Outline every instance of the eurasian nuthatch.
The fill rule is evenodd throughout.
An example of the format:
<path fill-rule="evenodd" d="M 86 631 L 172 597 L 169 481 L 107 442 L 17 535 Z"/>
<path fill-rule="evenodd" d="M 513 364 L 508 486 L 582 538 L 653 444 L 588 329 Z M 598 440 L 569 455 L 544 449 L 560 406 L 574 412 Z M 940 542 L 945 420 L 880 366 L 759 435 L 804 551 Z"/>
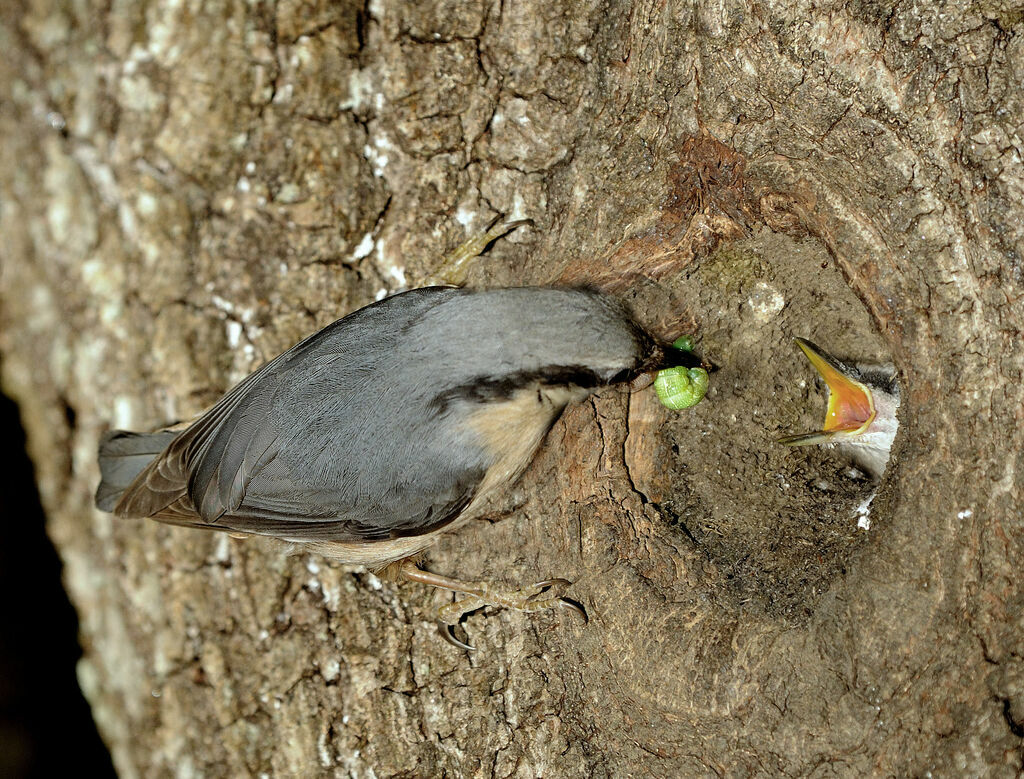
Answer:
<path fill-rule="evenodd" d="M 794 339 L 829 387 L 829 395 L 823 430 L 808 433 L 788 435 L 777 440 L 788 445 L 835 444 L 873 479 L 881 479 L 889 459 L 891 447 L 898 428 L 897 412 L 900 404 L 899 386 L 894 365 L 853 366 L 842 363 L 808 340 L 801 338 Z"/>
<path fill-rule="evenodd" d="M 452 625 L 460 614 L 489 602 L 526 610 L 574 603 L 559 596 L 569 582 L 553 579 L 513 593 L 437 576 L 420 569 L 410 560 L 439 536 L 478 514 L 486 497 L 516 479 L 531 461 L 544 437 L 569 402 L 581 400 L 598 388 L 667 367 L 700 365 L 693 353 L 667 347 L 640 326 L 621 303 L 596 291 L 561 288 L 514 288 L 480 291 L 430 286 L 395 295 L 356 311 L 309 337 L 247 377 L 186 429 L 143 434 L 112 430 L 101 440 L 99 458 L 102 480 L 96 495 L 97 507 L 123 517 L 146 517 L 177 525 L 275 537 L 302 544 L 342 562 L 382 568 L 396 562 L 403 577 L 468 594 L 460 611 L 449 611 L 445 621 Z"/>

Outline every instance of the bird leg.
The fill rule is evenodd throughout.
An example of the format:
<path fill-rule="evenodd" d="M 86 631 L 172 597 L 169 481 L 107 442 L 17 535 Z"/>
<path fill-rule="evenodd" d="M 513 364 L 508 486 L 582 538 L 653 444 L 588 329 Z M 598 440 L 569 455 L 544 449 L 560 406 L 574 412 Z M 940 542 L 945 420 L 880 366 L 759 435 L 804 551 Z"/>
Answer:
<path fill-rule="evenodd" d="M 576 614 L 586 624 L 588 617 L 581 605 L 561 595 L 572 584 L 568 580 L 559 578 L 546 580 L 518 589 L 496 585 L 489 582 L 467 582 L 435 574 L 421 569 L 410 559 L 401 564 L 399 572 L 404 579 L 462 594 L 466 596 L 438 609 L 438 626 L 443 637 L 449 642 L 466 649 L 474 648 L 456 639 L 451 629 L 467 614 L 488 605 L 526 612 L 532 612 L 559 607 L 568 609 Z"/>
<path fill-rule="evenodd" d="M 440 283 L 455 286 L 461 286 L 465 284 L 471 262 L 482 253 L 489 244 L 517 227 L 530 222 L 530 220 L 517 220 L 503 221 L 500 217 L 494 221 L 486 232 L 472 237 L 444 257 L 430 279 L 431 283 Z"/>

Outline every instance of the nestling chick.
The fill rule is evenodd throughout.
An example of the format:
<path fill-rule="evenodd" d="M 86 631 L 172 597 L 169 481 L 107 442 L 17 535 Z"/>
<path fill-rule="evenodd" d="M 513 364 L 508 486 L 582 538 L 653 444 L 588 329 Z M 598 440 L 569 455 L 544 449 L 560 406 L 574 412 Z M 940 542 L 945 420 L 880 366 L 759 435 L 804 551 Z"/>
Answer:
<path fill-rule="evenodd" d="M 250 375 L 184 431 L 143 434 L 114 431 L 103 437 L 98 455 L 102 477 L 96 496 L 97 507 L 123 517 L 146 517 L 177 525 L 268 536 L 299 543 L 340 561 L 380 568 L 401 560 L 404 577 L 469 594 L 474 609 L 489 602 L 525 610 L 573 603 L 559 596 L 568 582 L 554 579 L 514 593 L 440 577 L 417 568 L 409 559 L 479 512 L 485 497 L 518 478 L 567 404 L 585 398 L 596 389 L 671 365 L 699 366 L 693 354 L 667 347 L 645 331 L 620 302 L 592 290 L 549 288 L 515 288 L 481 291 L 431 286 L 392 296 L 355 312 L 317 332 Z M 457 620 L 459 613 L 448 611 L 445 621 Z"/>
<path fill-rule="evenodd" d="M 777 439 L 782 443 L 789 445 L 834 444 L 869 476 L 876 481 L 881 479 L 889 460 L 891 447 L 898 428 L 899 387 L 894 366 L 849 366 L 839 361 L 811 342 L 802 338 L 794 338 L 829 387 L 828 404 L 822 430 L 807 433 L 788 435 Z"/>

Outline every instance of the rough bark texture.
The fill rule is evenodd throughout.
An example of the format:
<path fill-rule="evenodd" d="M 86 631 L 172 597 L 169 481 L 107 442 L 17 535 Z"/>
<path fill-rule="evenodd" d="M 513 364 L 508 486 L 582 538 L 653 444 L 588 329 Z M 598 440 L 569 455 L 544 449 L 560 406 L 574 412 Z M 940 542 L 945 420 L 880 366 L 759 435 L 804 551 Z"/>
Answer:
<path fill-rule="evenodd" d="M 1024 14 L 1009 1 L 922 3 L 896 0 L 657 2 L 287 2 L 34 2 L 0 10 L 0 225 L 3 279 L 0 330 L 4 389 L 20 403 L 50 525 L 82 623 L 81 682 L 122 775 L 584 776 L 659 775 L 1016 775 L 1024 759 L 1024 587 L 1022 581 L 1024 242 Z M 565 415 L 502 512 L 443 540 L 428 560 L 438 572 L 521 582 L 562 574 L 592 615 L 587 628 L 558 615 L 474 614 L 464 626 L 481 651 L 468 655 L 439 642 L 430 618 L 440 596 L 262 542 L 116 520 L 91 509 L 97 437 L 109 426 L 149 429 L 193 416 L 263 360 L 385 290 L 423 283 L 442 256 L 502 214 L 534 220 L 498 243 L 473 268 L 473 285 L 589 280 L 617 291 L 663 336 L 696 331 L 699 350 L 719 366 L 707 401 L 688 413 L 667 412 L 649 392 L 607 391 Z M 856 508 L 872 491 L 828 451 L 782 450 L 773 436 L 821 421 L 822 394 L 788 337 L 799 333 L 845 357 L 895 361 L 904 392 L 894 461 L 870 508 L 870 530 L 858 529 Z"/>

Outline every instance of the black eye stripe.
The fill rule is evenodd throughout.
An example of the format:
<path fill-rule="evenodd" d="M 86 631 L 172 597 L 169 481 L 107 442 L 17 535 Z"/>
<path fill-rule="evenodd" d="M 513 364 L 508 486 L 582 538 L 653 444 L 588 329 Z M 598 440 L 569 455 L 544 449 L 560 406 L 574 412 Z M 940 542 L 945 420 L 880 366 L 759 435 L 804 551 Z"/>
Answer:
<path fill-rule="evenodd" d="M 444 411 L 453 403 L 460 400 L 475 402 L 486 402 L 510 398 L 515 391 L 529 385 L 537 383 L 548 385 L 570 385 L 586 388 L 592 388 L 622 380 L 629 371 L 620 372 L 610 379 L 604 378 L 591 369 L 581 366 L 553 366 L 548 368 L 529 371 L 523 371 L 498 378 L 481 376 L 440 393 L 431 400 L 430 406 L 440 413 Z"/>

